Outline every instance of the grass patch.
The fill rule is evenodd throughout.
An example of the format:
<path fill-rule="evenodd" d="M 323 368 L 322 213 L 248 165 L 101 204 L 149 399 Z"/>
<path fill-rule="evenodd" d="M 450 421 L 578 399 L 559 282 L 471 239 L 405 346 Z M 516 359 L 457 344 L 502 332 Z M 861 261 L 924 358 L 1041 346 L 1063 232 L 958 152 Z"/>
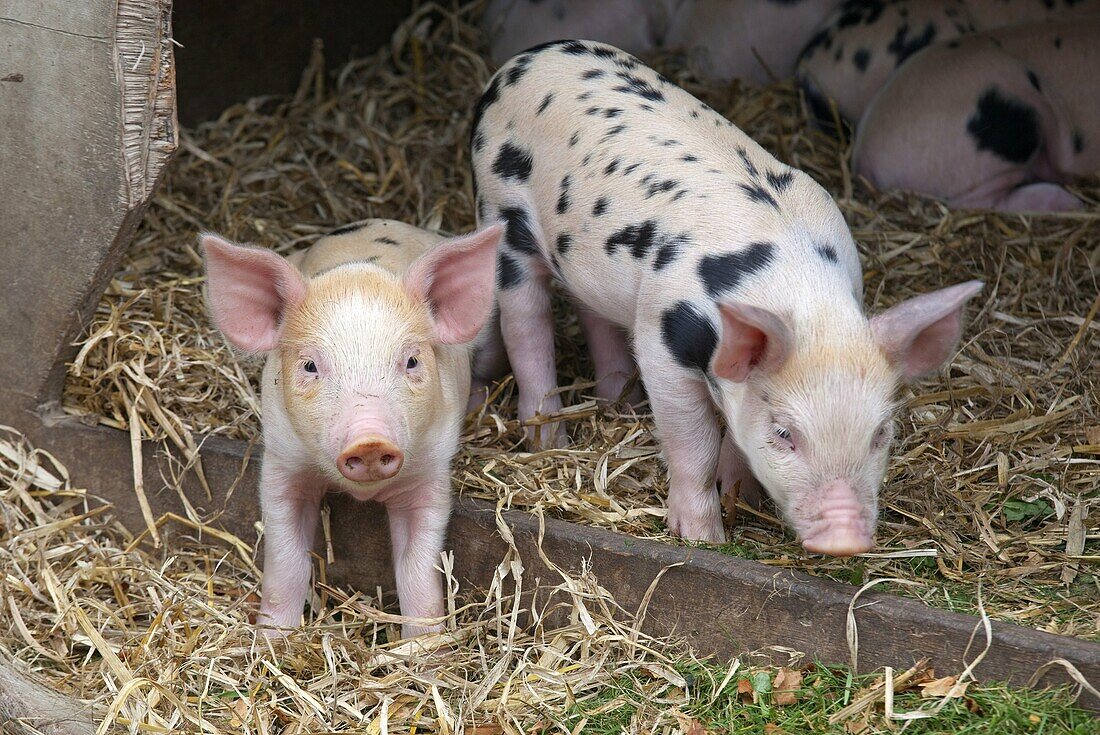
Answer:
<path fill-rule="evenodd" d="M 662 724 L 677 725 L 685 735 L 728 734 L 864 733 L 895 732 L 902 722 L 886 722 L 881 699 L 864 711 L 842 721 L 830 722 L 830 717 L 861 696 L 883 684 L 882 673 L 854 677 L 843 667 L 810 666 L 801 672 L 801 684 L 779 704 L 780 697 L 771 689 L 784 668 L 759 668 L 740 671 L 726 681 L 728 669 L 708 663 L 677 669 L 687 684 L 686 691 L 666 690 L 655 695 L 654 683 L 642 677 L 618 677 L 597 694 L 572 706 L 565 720 L 568 728 L 580 726 L 585 735 L 619 735 L 625 732 L 649 731 Z M 951 699 L 934 717 L 912 721 L 905 732 L 923 735 L 944 733 L 1053 734 L 1093 735 L 1098 724 L 1092 714 L 1075 706 L 1066 688 L 1038 691 L 1020 689 L 998 683 L 970 684 L 963 696 Z M 919 683 L 894 695 L 894 713 L 927 709 L 937 701 L 923 692 Z M 934 680 L 934 673 L 924 674 L 926 682 Z"/>

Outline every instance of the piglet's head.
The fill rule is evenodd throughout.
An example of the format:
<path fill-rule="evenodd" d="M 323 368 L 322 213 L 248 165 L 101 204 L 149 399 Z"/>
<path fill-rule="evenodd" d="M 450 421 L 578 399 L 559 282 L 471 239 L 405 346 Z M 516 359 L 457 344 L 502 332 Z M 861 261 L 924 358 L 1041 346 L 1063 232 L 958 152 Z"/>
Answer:
<path fill-rule="evenodd" d="M 855 322 L 846 330 L 835 324 L 805 325 L 797 332 L 787 316 L 741 303 L 719 303 L 723 332 L 711 365 L 712 374 L 721 379 L 726 421 L 750 466 L 809 551 L 840 557 L 870 551 L 877 520 L 878 494 L 886 470 L 893 433 L 895 398 L 900 383 L 934 372 L 953 356 L 962 330 L 962 311 L 967 301 L 981 289 L 980 282 L 969 282 L 906 300 L 870 320 Z"/>
<path fill-rule="evenodd" d="M 294 433 L 316 458 L 317 468 L 340 486 L 353 492 L 394 480 L 426 445 L 426 434 L 441 421 L 451 420 L 440 414 L 448 392 L 458 390 L 441 377 L 442 346 L 468 342 L 474 338 L 492 310 L 496 250 L 502 229 L 498 226 L 440 243 L 413 263 L 402 277 L 368 263 L 354 262 L 333 268 L 306 280 L 293 264 L 270 250 L 231 244 L 212 234 L 201 238 L 207 273 L 207 298 L 214 322 L 233 346 L 250 353 L 268 353 L 279 356 L 278 390 Z"/>

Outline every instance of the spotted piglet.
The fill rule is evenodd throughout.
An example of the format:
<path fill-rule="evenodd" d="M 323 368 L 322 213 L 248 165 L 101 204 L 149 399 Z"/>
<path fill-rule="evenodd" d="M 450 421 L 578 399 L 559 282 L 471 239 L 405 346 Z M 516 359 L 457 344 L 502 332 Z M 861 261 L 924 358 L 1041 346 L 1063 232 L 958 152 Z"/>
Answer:
<path fill-rule="evenodd" d="M 834 100 L 841 118 L 855 125 L 860 120 L 874 96 L 904 63 L 928 47 L 977 33 L 1015 26 L 1073 19 L 1086 20 L 1100 14 L 1100 0 L 894 0 L 846 0 L 825 19 L 799 56 L 797 74 L 811 111 L 823 128 L 832 128 L 832 113 L 828 100 Z"/>
<path fill-rule="evenodd" d="M 685 538 L 716 542 L 724 540 L 715 471 L 721 464 L 723 487 L 760 480 L 810 551 L 843 556 L 871 549 L 877 514 L 877 494 L 886 468 L 897 382 L 934 371 L 952 355 L 961 331 L 961 309 L 981 284 L 966 283 L 905 301 L 869 321 L 862 312 L 860 262 L 844 219 L 828 194 L 808 176 L 779 162 L 719 114 L 618 48 L 576 40 L 550 43 L 514 57 L 492 78 L 477 107 L 471 138 L 480 220 L 506 222 L 497 275 L 500 328 L 518 387 L 521 419 L 558 409 L 549 280 L 556 277 L 577 306 L 605 399 L 615 396 L 622 375 L 633 371 L 628 336 L 654 413 L 670 475 L 668 527 Z M 559 441 L 560 429 L 544 424 L 531 441 Z M 732 437 L 721 462 L 718 412 Z"/>
<path fill-rule="evenodd" d="M 232 345 L 248 353 L 267 355 L 262 381 L 263 457 L 259 491 L 265 527 L 265 553 L 261 621 L 272 635 L 299 623 L 308 589 L 311 566 L 309 554 L 316 531 L 322 496 L 330 490 L 385 504 L 388 514 L 397 588 L 402 614 L 422 620 L 403 626 L 405 637 L 437 629 L 444 609 L 440 577 L 434 568 L 442 548 L 450 505 L 450 460 L 457 447 L 470 379 L 468 346 L 490 314 L 499 226 L 450 240 L 398 222 L 372 220 L 339 229 L 288 259 L 266 249 L 234 245 L 212 234 L 201 237 L 207 276 L 207 298 L 214 322 Z"/>
<path fill-rule="evenodd" d="M 971 36 L 928 49 L 900 70 L 877 95 L 858 126 L 853 153 L 853 169 L 881 188 L 907 189 L 944 200 L 952 207 L 1031 211 L 1076 210 L 1085 205 L 1062 185 L 1100 171 L 1100 21 L 1096 20 L 1023 26 Z"/>

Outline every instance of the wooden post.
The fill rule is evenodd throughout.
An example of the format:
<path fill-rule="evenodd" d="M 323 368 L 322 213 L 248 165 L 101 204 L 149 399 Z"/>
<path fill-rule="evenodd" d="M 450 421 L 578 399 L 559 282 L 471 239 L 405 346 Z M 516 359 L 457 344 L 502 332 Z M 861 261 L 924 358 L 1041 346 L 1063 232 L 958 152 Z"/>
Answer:
<path fill-rule="evenodd" d="M 114 270 L 177 143 L 173 49 L 170 39 L 170 0 L 0 0 L 0 273 L 0 422 L 30 430 L 52 420 L 73 343 Z M 88 711 L 76 701 L 38 686 L 10 664 L 0 661 L 0 730 L 19 732 L 24 724 L 38 732 L 66 735 L 90 734 L 94 729 Z"/>
<path fill-rule="evenodd" d="M 92 311 L 177 144 L 173 50 L 170 38 L 170 0 L 0 0 L 0 187 L 0 261 L 4 283 L 0 291 L 0 421 L 20 426 L 43 405 L 58 399 L 73 340 Z"/>

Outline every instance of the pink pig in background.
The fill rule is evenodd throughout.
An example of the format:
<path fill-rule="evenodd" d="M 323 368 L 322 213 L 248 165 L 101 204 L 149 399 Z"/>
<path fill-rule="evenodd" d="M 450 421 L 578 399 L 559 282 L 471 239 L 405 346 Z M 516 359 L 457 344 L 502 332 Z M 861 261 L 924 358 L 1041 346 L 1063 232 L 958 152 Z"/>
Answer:
<path fill-rule="evenodd" d="M 443 544 L 450 505 L 450 461 L 456 449 L 470 382 L 470 343 L 490 315 L 499 226 L 450 240 L 395 221 L 370 220 L 334 231 L 307 250 L 285 258 L 267 249 L 234 245 L 212 234 L 201 237 L 207 273 L 207 297 L 213 320 L 231 344 L 248 353 L 267 355 L 262 381 L 264 451 L 259 490 L 265 527 L 265 553 L 261 620 L 275 634 L 299 624 L 311 577 L 309 554 L 315 536 L 322 496 L 330 490 L 385 504 L 388 514 L 396 580 L 402 615 L 421 620 L 402 626 L 406 637 L 437 630 L 444 611 L 441 581 L 435 567 Z"/>

